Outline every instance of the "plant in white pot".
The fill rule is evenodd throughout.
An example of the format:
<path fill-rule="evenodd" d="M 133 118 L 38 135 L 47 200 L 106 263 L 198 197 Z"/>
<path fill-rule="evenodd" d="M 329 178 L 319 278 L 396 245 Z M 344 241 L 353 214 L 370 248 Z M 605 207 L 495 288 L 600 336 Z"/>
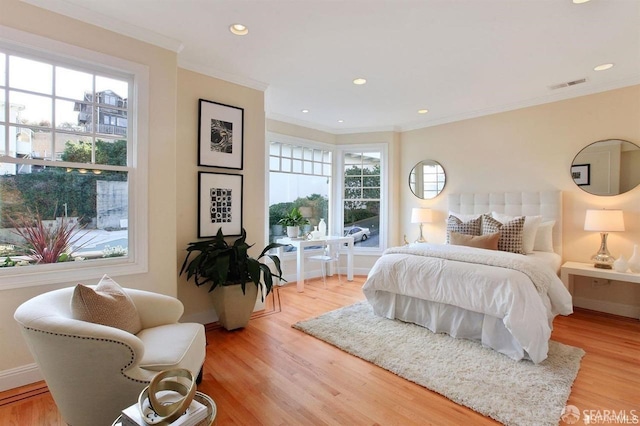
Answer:
<path fill-rule="evenodd" d="M 220 323 L 225 329 L 230 330 L 245 327 L 248 323 L 256 301 L 259 288 L 263 299 L 272 289 L 274 278 L 284 280 L 282 276 L 281 263 L 279 257 L 268 253 L 271 249 L 284 246 L 283 244 L 273 243 L 265 247 L 257 258 L 249 257 L 248 250 L 253 246 L 246 243 L 246 232 L 243 228 L 241 235 L 231 246 L 227 242 L 220 228 L 213 239 L 188 243 L 187 253 L 179 274 L 187 272 L 187 281 L 193 277 L 197 287 L 211 282 L 209 291 L 212 295 L 214 306 Z M 258 260 L 266 256 L 275 264 L 276 274 L 272 271 L 268 265 Z"/>
<path fill-rule="evenodd" d="M 287 227 L 287 236 L 290 238 L 296 238 L 299 234 L 300 230 L 300 226 L 305 225 L 309 223 L 308 219 L 302 215 L 297 207 L 294 208 L 281 219 L 280 219 L 279 223 Z"/>

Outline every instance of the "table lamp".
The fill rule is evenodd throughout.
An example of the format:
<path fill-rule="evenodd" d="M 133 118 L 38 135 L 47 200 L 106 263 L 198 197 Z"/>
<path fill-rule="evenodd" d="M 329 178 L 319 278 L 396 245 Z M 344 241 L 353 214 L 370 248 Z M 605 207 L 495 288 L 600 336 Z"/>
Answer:
<path fill-rule="evenodd" d="M 594 268 L 611 269 L 615 259 L 610 254 L 607 248 L 607 240 L 608 232 L 624 231 L 625 230 L 622 210 L 607 210 L 603 209 L 597 210 L 590 209 L 586 211 L 584 230 L 589 231 L 596 231 L 600 232 L 601 238 L 601 244 L 598 251 L 591 259 L 594 263 Z"/>
<path fill-rule="evenodd" d="M 420 223 L 420 236 L 415 242 L 419 243 L 423 243 L 427 242 L 423 235 L 423 223 L 431 223 L 433 218 L 432 214 L 432 210 L 427 208 L 412 208 L 411 223 Z"/>

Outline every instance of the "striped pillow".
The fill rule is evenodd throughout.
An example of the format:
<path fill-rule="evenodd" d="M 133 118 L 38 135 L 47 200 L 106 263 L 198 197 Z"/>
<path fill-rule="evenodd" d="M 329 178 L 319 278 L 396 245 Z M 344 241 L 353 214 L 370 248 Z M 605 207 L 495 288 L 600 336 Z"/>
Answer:
<path fill-rule="evenodd" d="M 470 235 L 475 236 L 481 236 L 481 227 L 482 217 L 480 217 L 464 222 L 458 218 L 450 214 L 447 221 L 447 238 L 446 243 L 449 244 L 450 242 L 450 236 L 451 232 L 456 232 L 460 234 Z"/>
<path fill-rule="evenodd" d="M 484 235 L 500 232 L 500 238 L 498 242 L 498 250 L 521 254 L 525 254 L 523 247 L 523 232 L 525 220 L 524 216 L 512 220 L 507 222 L 503 223 L 487 215 L 483 215 L 482 220 L 481 233 Z"/>

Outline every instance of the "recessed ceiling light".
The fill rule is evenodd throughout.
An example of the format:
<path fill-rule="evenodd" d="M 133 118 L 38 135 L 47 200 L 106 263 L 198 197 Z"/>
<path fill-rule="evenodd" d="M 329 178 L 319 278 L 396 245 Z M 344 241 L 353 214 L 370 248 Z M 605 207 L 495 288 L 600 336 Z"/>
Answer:
<path fill-rule="evenodd" d="M 426 109 L 419 109 L 417 112 L 420 114 L 424 114 L 428 113 L 428 110 Z"/>
<path fill-rule="evenodd" d="M 303 113 L 307 113 L 310 111 L 307 109 L 302 109 L 301 112 Z"/>
<path fill-rule="evenodd" d="M 345 121 L 341 119 L 340 119 L 336 121 L 338 121 L 338 123 L 342 123 Z"/>
<path fill-rule="evenodd" d="M 353 80 L 353 83 L 357 85 L 362 85 L 366 84 L 367 80 L 364 78 L 357 78 Z"/>
<path fill-rule="evenodd" d="M 607 70 L 613 67 L 615 65 L 612 63 L 605 63 L 607 64 L 602 64 L 595 67 L 594 68 L 595 71 L 602 71 Z"/>
<path fill-rule="evenodd" d="M 574 4 L 581 4 L 586 3 L 591 0 L 572 0 Z"/>
<path fill-rule="evenodd" d="M 249 30 L 248 29 L 245 25 L 239 24 L 232 24 L 229 28 L 229 29 L 233 34 L 241 36 L 248 34 Z"/>

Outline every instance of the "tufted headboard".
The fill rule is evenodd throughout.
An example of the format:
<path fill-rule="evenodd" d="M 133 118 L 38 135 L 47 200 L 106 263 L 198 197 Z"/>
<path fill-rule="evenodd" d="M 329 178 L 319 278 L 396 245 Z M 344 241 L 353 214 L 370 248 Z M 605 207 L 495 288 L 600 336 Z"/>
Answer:
<path fill-rule="evenodd" d="M 543 221 L 556 220 L 552 231 L 554 251 L 562 257 L 562 191 L 541 191 L 539 192 L 501 192 L 476 194 L 470 193 L 450 194 L 448 198 L 449 210 L 455 212 L 463 214 L 475 214 L 496 212 L 513 216 L 526 215 L 543 215 Z"/>

